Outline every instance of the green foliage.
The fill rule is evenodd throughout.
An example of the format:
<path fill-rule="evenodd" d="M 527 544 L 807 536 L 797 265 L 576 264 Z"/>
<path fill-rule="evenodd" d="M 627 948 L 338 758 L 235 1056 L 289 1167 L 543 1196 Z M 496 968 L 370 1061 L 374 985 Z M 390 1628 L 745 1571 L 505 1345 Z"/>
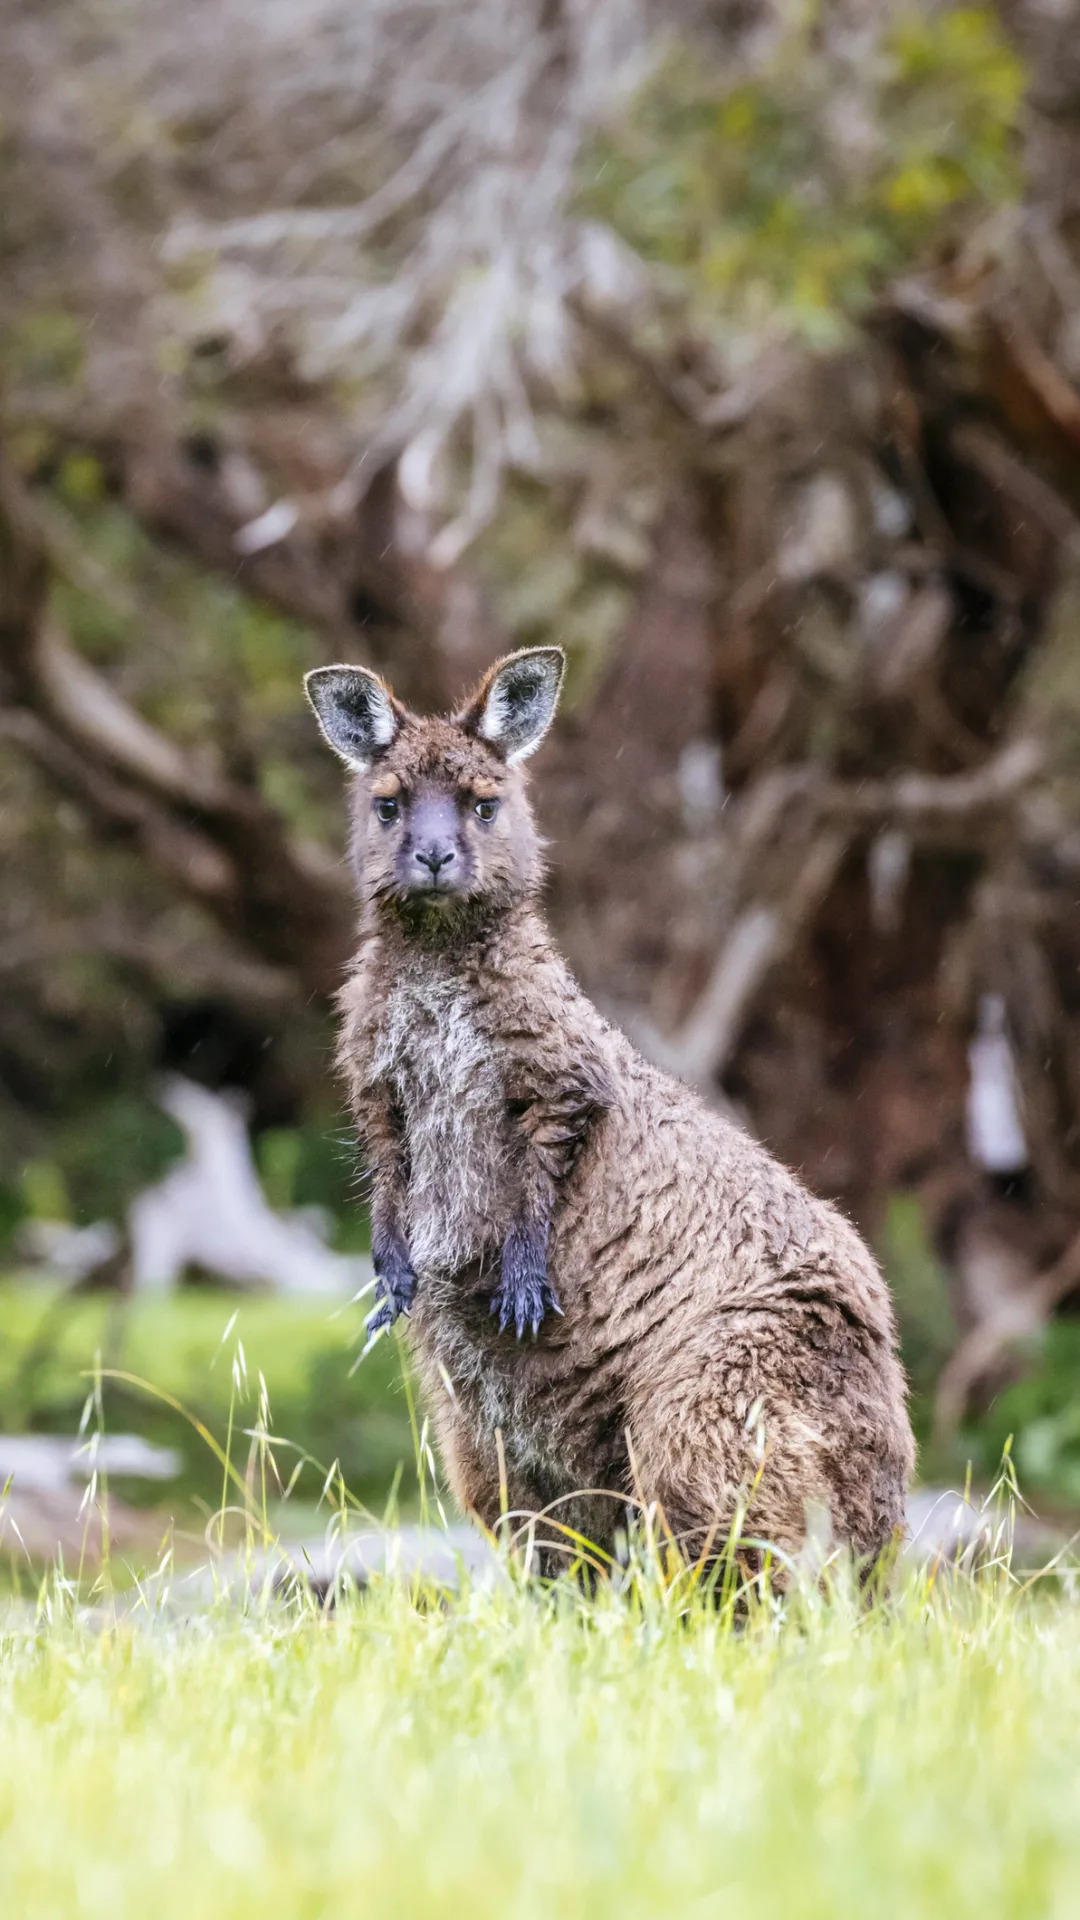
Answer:
<path fill-rule="evenodd" d="M 183 1135 L 175 1122 L 154 1103 L 148 1090 L 120 1087 L 94 1102 L 92 1109 L 69 1112 L 56 1124 L 50 1140 L 65 1189 L 70 1196 L 72 1217 L 81 1225 L 101 1219 L 121 1221 L 135 1195 L 162 1176 L 184 1153 Z"/>
<path fill-rule="evenodd" d="M 265 1130 L 258 1142 L 258 1167 L 261 1183 L 269 1204 L 276 1210 L 285 1211 L 297 1205 L 296 1189 L 302 1149 L 300 1135 L 296 1129 L 276 1128 Z"/>
<path fill-rule="evenodd" d="M 977 1485 L 991 1481 L 1009 1442 L 1024 1492 L 1038 1502 L 1080 1509 L 1080 1320 L 1063 1319 L 1052 1322 L 1041 1339 L 1014 1355 L 1015 1378 L 971 1417 L 946 1451 L 935 1444 L 931 1432 L 934 1389 L 942 1367 L 959 1341 L 946 1272 L 929 1241 L 922 1206 L 914 1195 L 896 1194 L 890 1198 L 877 1250 L 890 1284 L 897 1312 L 903 1361 L 912 1387 L 912 1419 L 920 1445 L 921 1476 L 932 1481 L 961 1481 L 970 1465 Z"/>
<path fill-rule="evenodd" d="M 895 1303 L 905 1369 L 916 1393 L 928 1393 L 957 1342 L 958 1330 L 952 1308 L 947 1275 L 929 1240 L 922 1204 L 915 1195 L 898 1193 L 890 1196 L 878 1250 Z"/>
<path fill-rule="evenodd" d="M 998 1456 L 1007 1437 L 1014 1435 L 1013 1451 L 1024 1492 L 1069 1506 L 1080 1507 L 1080 1320 L 1065 1317 L 1051 1323 L 1040 1341 L 1021 1356 L 1022 1373 L 997 1393 L 978 1421 L 960 1436 L 960 1447 L 981 1473 Z"/>
<path fill-rule="evenodd" d="M 56 1119 L 49 1131 L 50 1156 L 27 1160 L 9 1200 L 15 1224 L 26 1217 L 86 1225 L 102 1219 L 121 1223 L 135 1195 L 162 1177 L 185 1153 L 184 1137 L 178 1126 L 154 1101 L 151 1088 L 122 1085 L 99 1094 L 92 1104 L 72 1106 Z M 330 1216 L 332 1243 L 343 1251 L 366 1251 L 369 1244 L 368 1220 L 358 1192 L 357 1157 L 353 1134 L 338 1115 L 315 1114 L 301 1127 L 264 1129 L 256 1135 L 253 1153 L 268 1202 L 274 1209 L 319 1208 Z"/>
<path fill-rule="evenodd" d="M 475 543 L 470 557 L 490 591 L 501 623 L 517 646 L 554 641 L 566 648 L 569 664 L 569 705 L 592 683 L 627 618 L 634 590 L 624 571 L 610 561 L 579 551 L 568 534 L 567 520 L 573 512 L 570 488 L 543 488 L 518 477 L 506 484 L 497 518 Z"/>
<path fill-rule="evenodd" d="M 26 1216 L 25 1192 L 21 1180 L 17 1181 L 14 1177 L 0 1177 L 0 1253 L 10 1248 L 17 1230 Z"/>
<path fill-rule="evenodd" d="M 44 309 L 28 313 L 16 320 L 6 332 L 0 357 L 0 370 L 12 387 L 41 385 L 74 386 L 84 366 L 86 347 L 82 324 L 73 314 L 57 309 Z"/>
<path fill-rule="evenodd" d="M 75 507 L 97 506 L 105 497 L 106 485 L 104 472 L 98 459 L 88 452 L 68 452 L 62 460 L 55 480 L 56 490 L 66 502 Z"/>
<path fill-rule="evenodd" d="M 185 1151 L 181 1129 L 156 1104 L 145 1087 L 122 1085 L 99 1090 L 91 1104 L 76 1100 L 53 1120 L 48 1132 L 48 1153 L 26 1158 L 0 1212 L 0 1247 L 9 1245 L 21 1220 L 68 1221 L 81 1227 L 102 1220 L 121 1222 L 134 1196 L 164 1174 Z"/>
<path fill-rule="evenodd" d="M 27 1161 L 21 1171 L 22 1216 L 35 1220 L 67 1222 L 70 1218 L 70 1200 L 62 1172 L 55 1162 L 41 1159 Z"/>
<path fill-rule="evenodd" d="M 254 1150 L 259 1175 L 270 1206 L 283 1211 L 293 1208 L 316 1207 L 331 1215 L 333 1222 L 332 1243 L 343 1252 L 367 1251 L 370 1243 L 368 1215 L 361 1202 L 354 1128 L 341 1116 L 314 1116 L 299 1128 L 265 1128 L 255 1137 Z"/>
<path fill-rule="evenodd" d="M 351 1493 L 380 1509 L 399 1468 L 405 1467 L 405 1498 L 413 1484 L 413 1451 L 398 1342 L 382 1339 L 354 1373 L 351 1369 L 363 1340 L 364 1302 L 336 1310 L 328 1305 L 259 1297 L 243 1300 L 211 1291 L 189 1290 L 167 1299 L 126 1299 L 98 1294 L 69 1297 L 41 1280 L 0 1285 L 0 1431 L 76 1432 L 95 1363 L 132 1375 L 179 1402 L 224 1445 L 231 1415 L 237 1436 L 256 1422 L 260 1375 L 266 1383 L 283 1482 L 291 1475 L 299 1447 L 323 1465 L 304 1469 L 296 1488 L 299 1500 L 317 1500 L 326 1470 L 337 1458 Z M 183 1520 L 193 1499 L 212 1511 L 221 1500 L 221 1468 L 187 1418 L 150 1391 L 107 1379 L 102 1390 L 107 1429 L 135 1432 L 179 1451 L 185 1465 L 180 1480 L 169 1488 L 166 1503 Z M 161 1501 L 161 1488 L 138 1481 L 121 1489 L 127 1499 Z M 249 1443 L 242 1437 L 235 1445 L 242 1466 Z M 236 1353 L 243 1355 L 237 1385 Z"/>
<path fill-rule="evenodd" d="M 948 217 L 962 208 L 995 208 L 1018 190 L 1014 141 L 1023 76 L 989 9 L 882 5 L 876 24 L 857 33 L 833 23 L 826 6 L 799 6 L 763 68 L 733 81 L 678 46 L 650 75 L 621 124 L 612 128 L 591 156 L 583 208 L 608 220 L 644 257 L 668 272 L 692 303 L 695 320 L 718 334 L 750 326 L 793 331 L 825 346 L 836 341 L 843 318 L 858 316 L 886 276 L 903 269 L 947 229 Z"/>
<path fill-rule="evenodd" d="M 120 693 L 179 744 L 227 762 L 252 766 L 263 792 L 296 831 L 313 838 L 327 837 L 339 790 L 302 701 L 302 674 L 324 656 L 312 631 L 151 538 L 124 506 L 106 497 L 100 467 L 92 458 L 68 454 L 58 469 L 53 489 L 68 518 L 68 545 L 82 556 L 52 587 L 61 622 L 80 653 L 109 672 Z"/>

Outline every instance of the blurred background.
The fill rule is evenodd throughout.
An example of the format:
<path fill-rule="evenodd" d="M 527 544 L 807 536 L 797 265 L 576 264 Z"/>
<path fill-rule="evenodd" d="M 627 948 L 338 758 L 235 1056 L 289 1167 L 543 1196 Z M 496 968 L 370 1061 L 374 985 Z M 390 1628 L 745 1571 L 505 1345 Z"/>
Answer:
<path fill-rule="evenodd" d="M 132 1541 L 179 1502 L 189 1518 L 220 1503 L 221 1468 L 159 1388 L 221 1433 L 252 1427 L 264 1382 L 276 1430 L 312 1454 L 296 1495 L 314 1500 L 333 1460 L 362 1500 L 415 1497 L 409 1397 L 398 1346 L 385 1340 L 361 1362 L 368 1239 L 353 1149 L 332 1070 L 333 999 L 353 938 L 340 777 L 301 700 L 301 673 L 337 658 L 373 664 L 414 704 L 443 706 L 507 647 L 558 640 L 571 660 L 564 715 L 536 770 L 555 932 L 587 989 L 650 1056 L 693 1081 L 853 1216 L 882 1257 L 896 1294 L 926 1480 L 991 1479 L 1009 1434 L 1026 1494 L 1047 1512 L 1080 1509 L 1080 3 L 1062 0 L 955 6 L 922 0 L 101 0 L 7 0 L 0 19 L 0 1468 L 27 1528 L 63 1540 L 74 1439 L 96 1355 L 107 1370 L 95 1419 L 130 1443 L 115 1459 Z"/>

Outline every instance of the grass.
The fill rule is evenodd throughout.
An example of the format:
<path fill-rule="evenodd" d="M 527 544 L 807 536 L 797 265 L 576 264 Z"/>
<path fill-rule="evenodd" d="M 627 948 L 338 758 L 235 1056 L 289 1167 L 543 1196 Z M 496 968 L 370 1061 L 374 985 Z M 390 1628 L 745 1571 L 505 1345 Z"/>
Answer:
<path fill-rule="evenodd" d="M 376 1580 L 367 1593 L 321 1615 L 306 1596 L 225 1598 L 184 1615 L 164 1580 L 139 1592 L 115 1563 L 93 1577 L 71 1568 L 17 1582 L 23 1600 L 0 1603 L 0 1914 L 49 1920 L 315 1920 L 324 1913 L 468 1920 L 753 1916 L 1069 1916 L 1080 1910 L 1080 1611 L 1074 1574 L 1026 1580 L 1000 1554 L 988 1568 L 908 1571 L 889 1596 L 867 1606 L 839 1572 L 827 1596 L 817 1588 L 756 1605 L 741 1620 L 644 1545 L 594 1594 L 527 1581 L 511 1561 L 495 1583 L 450 1597 Z M 221 1301 L 195 1302 L 162 1378 L 159 1325 L 129 1323 L 122 1357 L 178 1390 L 188 1373 L 214 1379 L 217 1433 L 228 1423 L 235 1447 L 217 1496 L 246 1507 L 249 1542 L 261 1546 L 267 1525 L 267 1449 L 221 1416 L 237 1391 L 237 1340 Z M 248 1372 L 265 1360 L 286 1397 L 310 1375 L 300 1355 L 299 1323 L 248 1318 Z M 412 1436 L 420 1516 L 436 1518 L 423 1430 Z M 95 1331 L 67 1321 L 58 1391 Z M 17 1333 L 22 1305 L 8 1297 L 7 1325 Z M 1008 1453 L 1001 1497 L 1015 1498 Z"/>
<path fill-rule="evenodd" d="M 894 1602 L 868 1611 L 847 1593 L 759 1612 L 741 1632 L 723 1611 L 684 1597 L 654 1563 L 629 1594 L 544 1593 L 517 1580 L 434 1606 L 387 1583 L 328 1618 L 282 1605 L 213 1611 L 186 1624 L 136 1616 L 108 1626 L 73 1619 L 56 1584 L 36 1621 L 0 1636 L 0 1910 L 11 1915 L 233 1919 L 254 1915 L 468 1916 L 473 1920 L 750 1913 L 755 1916 L 1071 1916 L 1080 1904 L 1080 1614 L 1066 1594 L 1024 1594 L 1003 1567 L 977 1579 L 912 1577 Z"/>

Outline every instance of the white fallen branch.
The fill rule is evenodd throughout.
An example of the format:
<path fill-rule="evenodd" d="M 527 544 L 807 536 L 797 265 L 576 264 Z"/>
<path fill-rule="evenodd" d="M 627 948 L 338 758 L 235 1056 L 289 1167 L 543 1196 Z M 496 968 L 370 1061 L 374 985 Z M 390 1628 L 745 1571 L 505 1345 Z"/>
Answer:
<path fill-rule="evenodd" d="M 137 1291 L 170 1291 L 188 1268 L 199 1268 L 239 1287 L 267 1287 L 283 1294 L 346 1298 L 356 1293 L 372 1279 L 369 1261 L 338 1255 L 325 1246 L 307 1220 L 275 1214 L 265 1199 L 252 1160 L 246 1124 L 235 1102 L 176 1076 L 162 1090 L 161 1105 L 181 1126 L 188 1140 L 188 1158 L 136 1198 L 129 1213 L 133 1283 Z"/>
<path fill-rule="evenodd" d="M 120 1253 L 122 1241 L 119 1231 L 110 1222 L 100 1221 L 80 1229 L 60 1220 L 31 1219 L 22 1224 L 16 1236 L 16 1250 L 19 1255 L 44 1266 L 76 1284 Z"/>
<path fill-rule="evenodd" d="M 90 1439 L 42 1434 L 0 1435 L 0 1488 L 9 1480 L 21 1492 L 59 1492 L 73 1480 L 89 1480 L 95 1473 L 161 1481 L 173 1480 L 181 1470 L 181 1455 L 174 1449 L 154 1445 L 136 1434 L 94 1434 Z"/>

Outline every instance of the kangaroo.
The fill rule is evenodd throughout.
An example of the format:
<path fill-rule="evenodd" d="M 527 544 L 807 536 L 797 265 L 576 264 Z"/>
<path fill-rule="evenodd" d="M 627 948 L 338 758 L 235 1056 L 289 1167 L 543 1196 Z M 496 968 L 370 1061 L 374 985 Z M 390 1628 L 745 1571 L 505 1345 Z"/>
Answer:
<path fill-rule="evenodd" d="M 833 1538 L 871 1562 L 902 1526 L 913 1448 L 888 1290 L 873 1258 L 849 1222 L 683 1084 L 647 1063 L 584 995 L 552 942 L 537 905 L 544 869 L 522 764 L 541 744 L 555 713 L 565 665 L 560 649 L 541 646 L 500 659 L 452 718 L 415 716 L 372 671 L 344 664 L 314 670 L 305 685 L 325 738 L 353 774 L 351 855 L 363 904 L 359 948 L 342 994 L 340 1060 L 370 1173 L 376 1333 L 405 1314 L 454 1497 L 490 1528 L 502 1507 L 551 1515 L 609 1551 L 632 1498 L 654 1502 L 691 1558 L 744 1515 L 746 1530 L 790 1557 L 806 1539 L 808 1511 L 827 1513 Z"/>

